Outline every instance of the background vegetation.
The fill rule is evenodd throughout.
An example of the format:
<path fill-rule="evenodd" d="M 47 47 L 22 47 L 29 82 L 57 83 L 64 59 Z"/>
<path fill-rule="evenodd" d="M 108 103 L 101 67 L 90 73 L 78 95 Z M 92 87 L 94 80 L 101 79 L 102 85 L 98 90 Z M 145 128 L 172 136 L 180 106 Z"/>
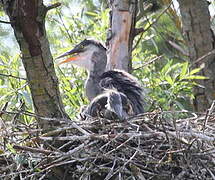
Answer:
<path fill-rule="evenodd" d="M 190 65 L 187 61 L 186 50 L 180 28 L 179 16 L 177 4 L 171 7 L 172 11 L 164 9 L 167 8 L 160 3 L 160 7 L 155 10 L 148 12 L 144 18 L 138 21 L 138 26 L 147 30 L 135 38 L 135 48 L 133 52 L 133 73 L 142 83 L 146 90 L 146 101 L 150 102 L 146 109 L 151 111 L 157 108 L 165 110 L 191 110 L 192 108 L 190 101 L 193 98 L 192 87 L 197 85 L 193 79 L 200 79 L 205 77 L 195 75 L 201 69 L 189 70 Z M 46 21 L 46 28 L 53 56 L 54 57 L 70 49 L 77 43 L 84 39 L 90 37 L 105 42 L 109 19 L 108 15 L 109 11 L 107 7 L 106 1 L 92 0 L 84 1 L 72 0 L 74 1 L 63 0 L 61 7 L 49 11 Z M 1 43 L 0 54 L 0 108 L 8 102 L 8 110 L 13 111 L 19 110 L 33 112 L 33 107 L 28 85 L 25 79 L 25 72 L 22 65 L 20 57 L 20 53 L 11 28 L 9 24 L 0 24 L 0 39 Z M 71 118 L 75 117 L 81 106 L 87 103 L 84 93 L 83 87 L 86 76 L 86 72 L 70 65 L 58 67 L 56 64 L 56 69 L 60 83 L 60 87 L 63 100 L 67 112 Z M 0 15 L 2 20 L 8 21 L 6 16 L 1 9 Z M 22 117 L 26 122 L 30 122 L 32 118 Z M 46 0 L 46 4 L 56 2 L 53 0 Z M 214 9 L 214 2 L 212 2 L 210 9 Z M 179 45 L 180 49 L 175 48 L 175 45 Z"/>
<path fill-rule="evenodd" d="M 28 82 L 21 58 L 21 54 L 10 24 L 0 23 L 0 130 L 0 178 L 17 179 L 46 179 L 46 175 L 51 179 L 88 179 L 110 179 L 116 175 L 123 179 L 129 178 L 138 179 L 181 179 L 209 179 L 214 177 L 214 141 L 215 135 L 214 116 L 215 100 L 207 112 L 193 112 L 191 100 L 194 98 L 193 87 L 199 86 L 195 80 L 208 78 L 199 75 L 202 70 L 200 65 L 196 70 L 188 60 L 188 51 L 181 28 L 181 19 L 177 3 L 173 0 L 174 5 L 169 6 L 170 0 L 143 0 L 149 8 L 144 10 L 144 18 L 138 19 L 137 26 L 145 29 L 134 40 L 132 64 L 132 74 L 138 78 L 145 90 L 145 108 L 148 113 L 130 118 L 129 122 L 107 121 L 103 119 L 91 119 L 77 122 L 71 121 L 64 115 L 63 108 L 54 108 L 62 106 L 58 92 L 53 94 L 49 93 L 53 88 L 46 89 L 51 84 L 44 84 L 44 76 L 49 77 L 50 72 L 48 68 L 52 61 L 51 55 L 46 56 L 34 54 L 29 58 L 28 47 L 22 49 L 24 63 L 32 62 L 31 66 L 25 66 L 28 71 Z M 46 29 L 52 53 L 54 58 L 73 47 L 77 43 L 88 37 L 105 42 L 107 31 L 109 27 L 109 10 L 105 0 L 62 0 L 62 5 L 49 11 L 46 20 Z M 59 81 L 61 94 L 66 111 L 73 121 L 77 118 L 80 107 L 88 103 L 84 93 L 84 82 L 87 75 L 84 70 L 67 64 L 59 67 L 55 61 L 55 68 Z M 42 100 L 38 104 L 33 106 L 29 83 L 37 85 L 34 92 L 45 86 L 46 94 L 40 91 L 32 96 Z M 210 11 L 213 31 L 215 28 L 215 2 L 211 0 Z M 33 66 L 37 60 L 45 67 L 45 73 L 38 74 L 38 66 Z M 0 8 L 0 22 L 9 20 L 3 12 Z M 26 2 L 32 5 L 35 1 L 22 1 L 20 8 L 26 7 Z M 29 74 L 29 67 L 36 71 L 33 79 Z M 56 0 L 44 0 L 46 5 L 56 3 Z M 41 107 L 44 111 L 40 114 L 37 107 Z M 42 79 L 42 83 L 35 83 L 38 79 Z M 39 46 L 45 50 L 49 46 Z M 43 125 L 39 120 L 43 120 L 47 124 Z M 51 79 L 56 83 L 54 74 Z M 52 98 L 43 98 L 44 94 Z M 17 32 L 22 28 L 14 28 Z M 93 178 L 99 174 L 101 178 Z M 17 3 L 17 1 L 4 1 L 9 2 Z M 18 17 L 18 24 L 26 21 L 19 21 Z M 23 39 L 32 39 L 20 36 Z M 51 101 L 56 97 L 57 101 Z M 20 12 L 19 17 L 23 17 Z M 33 19 L 39 24 L 37 19 Z"/>

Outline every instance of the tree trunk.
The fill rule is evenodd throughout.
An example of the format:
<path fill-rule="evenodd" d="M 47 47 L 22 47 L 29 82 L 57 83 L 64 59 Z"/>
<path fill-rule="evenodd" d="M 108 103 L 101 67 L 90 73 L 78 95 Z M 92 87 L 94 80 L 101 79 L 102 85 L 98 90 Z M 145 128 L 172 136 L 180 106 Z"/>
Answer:
<path fill-rule="evenodd" d="M 36 114 L 43 117 L 52 118 L 69 118 L 65 112 L 60 95 L 59 90 L 58 84 L 58 80 L 56 76 L 53 63 L 53 59 L 50 51 L 49 44 L 48 40 L 46 36 L 45 25 L 45 16 L 48 10 L 54 7 L 45 7 L 42 0 L 12 0 L 14 1 L 3 0 L 4 8 L 9 17 L 13 27 L 16 38 L 19 44 L 22 55 L 22 60 L 25 68 L 30 89 L 33 101 Z M 60 123 L 56 121 L 48 121 L 41 118 L 37 118 L 38 121 L 41 128 L 47 129 Z"/>
<path fill-rule="evenodd" d="M 131 70 L 131 58 L 133 39 L 134 39 L 136 10 L 136 5 L 137 1 L 135 0 L 110 0 L 109 4 L 111 9 L 110 16 L 110 29 L 108 34 L 107 43 L 108 48 L 107 57 L 108 57 L 107 64 L 107 70 L 116 69 L 114 68 L 121 69 L 127 71 L 127 72 Z"/>
<path fill-rule="evenodd" d="M 207 55 L 207 54 L 212 51 L 214 47 L 213 48 L 214 43 L 213 34 L 210 27 L 210 16 L 208 8 L 208 2 L 204 0 L 179 0 L 180 10 L 182 18 L 183 30 L 189 51 L 190 60 L 194 65 L 195 68 L 200 67 L 204 67 L 200 74 L 209 78 L 205 80 L 199 80 L 196 82 L 202 86 L 200 87 L 195 87 L 194 90 L 195 99 L 194 102 L 194 109 L 198 111 L 205 111 L 210 105 L 215 98 L 215 54 L 211 52 L 211 55 Z M 202 60 L 197 62 L 199 58 Z M 203 59 L 201 57 L 206 55 Z"/>

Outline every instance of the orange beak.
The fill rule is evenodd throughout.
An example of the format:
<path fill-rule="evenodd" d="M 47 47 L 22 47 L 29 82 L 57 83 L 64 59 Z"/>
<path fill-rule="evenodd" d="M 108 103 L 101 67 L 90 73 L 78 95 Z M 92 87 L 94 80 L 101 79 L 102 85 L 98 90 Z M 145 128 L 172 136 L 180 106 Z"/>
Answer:
<path fill-rule="evenodd" d="M 80 58 L 79 53 L 80 53 L 84 51 L 83 48 L 80 47 L 80 45 L 76 45 L 73 49 L 67 52 L 66 52 L 55 59 L 61 59 L 59 58 L 67 57 L 67 59 L 62 61 L 58 63 L 58 65 L 66 63 L 77 60 Z"/>
<path fill-rule="evenodd" d="M 57 64 L 59 65 L 73 61 L 78 59 L 78 57 L 76 56 L 72 56 L 74 57 L 70 57 L 65 60 L 62 61 Z"/>
<path fill-rule="evenodd" d="M 82 51 L 83 50 L 78 47 L 76 47 L 71 50 L 67 52 L 66 52 L 55 59 L 61 59 L 59 58 L 67 57 L 66 60 L 64 60 L 58 63 L 58 65 L 66 63 L 73 61 L 78 60 L 80 56 L 79 55 L 80 51 L 81 53 Z"/>

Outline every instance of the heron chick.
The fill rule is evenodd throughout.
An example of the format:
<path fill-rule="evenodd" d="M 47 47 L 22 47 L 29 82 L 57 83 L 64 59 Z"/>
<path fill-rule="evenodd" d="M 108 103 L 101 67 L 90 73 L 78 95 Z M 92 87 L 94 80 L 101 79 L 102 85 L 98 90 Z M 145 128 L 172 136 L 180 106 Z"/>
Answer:
<path fill-rule="evenodd" d="M 122 93 L 114 89 L 110 89 L 95 97 L 92 101 L 88 106 L 84 112 L 84 114 L 89 115 L 93 117 L 100 117 L 108 119 L 113 119 L 111 120 L 117 119 L 122 120 L 126 119 L 131 115 L 132 115 L 133 110 L 132 109 L 131 104 L 127 97 Z"/>
<path fill-rule="evenodd" d="M 95 116 L 99 116 L 97 112 L 99 111 L 105 114 L 105 118 L 109 112 L 116 115 L 120 119 L 126 118 L 129 115 L 134 115 L 139 114 L 144 112 L 143 103 L 144 103 L 143 96 L 143 90 L 135 77 L 124 71 L 120 70 L 115 70 L 105 71 L 107 62 L 106 48 L 102 44 L 98 42 L 93 40 L 89 40 L 85 39 L 71 50 L 63 54 L 56 59 L 66 57 L 68 57 L 58 64 L 68 63 L 69 62 L 84 68 L 88 71 L 88 76 L 87 80 L 85 84 L 86 91 L 86 95 L 91 102 L 86 111 L 90 115 Z"/>

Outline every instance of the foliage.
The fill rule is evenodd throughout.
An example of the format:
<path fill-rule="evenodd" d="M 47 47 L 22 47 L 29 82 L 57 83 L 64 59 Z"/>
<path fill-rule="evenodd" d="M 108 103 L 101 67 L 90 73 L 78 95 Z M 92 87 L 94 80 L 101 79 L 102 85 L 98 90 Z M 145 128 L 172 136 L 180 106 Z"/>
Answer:
<path fill-rule="evenodd" d="M 191 107 L 189 107 L 190 103 L 190 99 L 194 98 L 193 95 L 192 90 L 195 85 L 197 85 L 195 81 L 193 80 L 200 79 L 205 79 L 206 77 L 195 75 L 201 70 L 200 68 L 189 71 L 189 66 L 188 62 L 180 63 L 176 63 L 174 64 L 172 60 L 170 60 L 164 65 L 160 71 L 154 71 L 154 72 L 150 70 L 148 73 L 148 86 L 150 89 L 149 96 L 155 101 L 158 106 L 165 110 L 169 110 L 172 108 L 176 110 L 182 110 L 187 109 L 191 110 Z"/>
<path fill-rule="evenodd" d="M 79 2 L 81 1 L 74 1 L 70 2 L 65 0 L 62 3 L 62 7 L 49 11 L 46 21 L 46 28 L 53 56 L 54 57 L 72 48 L 78 42 L 87 37 L 96 37 L 97 40 L 104 41 L 106 37 L 106 30 L 108 27 L 108 17 L 109 9 L 105 9 L 105 2 L 95 1 L 94 7 L 91 1 Z M 18 49 L 18 45 L 15 43 L 13 34 L 9 34 L 9 38 L 13 38 L 8 41 L 4 41 L 4 45 L 11 44 L 15 44 L 17 48 L 13 48 L 16 53 L 13 57 L 17 57 L 16 61 L 13 60 L 9 63 L 13 58 L 11 53 L 6 46 L 0 50 L 2 55 L 0 58 L 3 64 L 0 64 L 0 73 L 2 73 L 1 77 L 0 86 L 1 86 L 0 93 L 1 98 L 0 107 L 2 107 L 7 101 L 11 101 L 8 106 L 8 110 L 18 109 L 21 102 L 25 102 L 26 110 L 33 111 L 33 107 L 28 86 L 26 83 L 23 89 L 22 85 L 27 81 L 3 75 L 12 75 L 18 77 L 25 77 L 25 75 L 17 49 Z M 71 119 L 75 117 L 81 106 L 87 103 L 87 99 L 85 97 L 83 88 L 86 77 L 86 72 L 75 67 L 68 65 L 67 67 L 63 66 L 60 67 L 56 65 L 56 71 L 58 75 L 60 84 L 60 88 L 65 108 Z M 51 2 L 50 1 L 46 1 L 47 5 Z M 6 33 L 3 37 L 7 38 Z M 7 29 L 9 26 L 3 26 Z M 11 30 L 7 30 L 7 32 L 11 32 Z M 78 5 L 80 8 L 76 9 Z"/>
<path fill-rule="evenodd" d="M 196 85 L 195 80 L 205 78 L 200 76 L 196 75 L 201 69 L 197 69 L 190 71 L 189 63 L 187 61 L 187 57 L 185 56 L 179 51 L 169 44 L 170 41 L 178 45 L 181 49 L 185 49 L 185 47 L 182 36 L 180 30 L 181 30 L 178 26 L 174 26 L 175 22 L 174 19 L 168 11 L 163 14 L 164 10 L 152 14 L 146 17 L 142 19 L 137 23 L 138 27 L 144 26 L 143 27 L 148 30 L 142 33 L 140 37 L 144 40 L 137 45 L 135 44 L 135 48 L 133 52 L 133 66 L 135 70 L 134 72 L 136 76 L 140 79 L 148 92 L 145 96 L 146 96 L 146 101 L 154 101 L 146 104 L 151 104 L 148 109 L 157 107 L 157 106 L 165 110 L 169 110 L 174 109 L 178 110 L 187 109 L 191 110 L 192 108 L 190 101 L 193 97 L 192 88 Z M 153 59 L 158 59 L 149 65 L 145 66 L 145 64 Z M 138 41 L 138 36 L 135 40 L 135 43 L 139 42 Z M 160 54 L 163 58 L 157 58 Z M 157 22 L 154 20 L 157 19 Z"/>
<path fill-rule="evenodd" d="M 95 8 L 95 7 L 90 10 L 90 8 L 85 9 L 86 5 L 82 7 L 81 2 L 75 1 L 73 3 L 80 5 L 79 11 L 74 11 L 72 15 L 69 13 L 64 13 L 69 11 L 69 7 L 64 7 L 60 10 L 56 9 L 52 11 L 48 14 L 47 21 L 47 30 L 53 55 L 55 57 L 72 48 L 76 44 L 85 38 L 92 37 L 100 41 L 105 41 L 106 35 L 106 30 L 108 27 L 108 17 L 109 9 L 104 9 L 104 5 L 99 6 L 99 8 Z M 60 80 L 60 86 L 61 92 L 67 113 L 73 118 L 77 113 L 79 111 L 80 107 L 87 103 L 84 92 L 84 82 L 86 78 L 86 73 L 84 70 L 80 70 L 80 68 L 74 67 L 70 65 L 64 66 L 63 65 L 60 67 L 56 66 L 57 73 Z M 55 27 L 53 32 L 53 27 Z"/>
<path fill-rule="evenodd" d="M 25 78 L 25 72 L 21 64 L 21 60 L 19 54 L 17 54 L 13 56 L 7 55 L 3 56 L 2 54 L 0 57 L 0 106 L 2 106 L 6 104 L 7 103 L 8 110 L 13 111 L 18 109 L 19 110 L 32 110 L 33 108 L 33 104 L 30 96 L 30 92 L 28 86 L 28 84 Z M 33 118 L 28 118 L 24 116 L 21 116 L 18 118 L 24 122 L 28 123 Z M 9 116 L 4 118 L 9 119 L 11 120 L 11 117 L 10 118 Z M 15 119 L 17 118 L 12 116 L 14 121 L 17 120 Z"/>
<path fill-rule="evenodd" d="M 91 141 L 83 139 L 83 134 L 77 134 L 76 129 L 69 132 L 76 138 L 80 138 L 73 146 L 79 146 L 75 149 L 86 152 L 84 146 L 80 146 L 80 140 L 89 143 L 93 158 L 96 151 L 100 150 L 99 146 L 106 147 L 110 145 L 119 152 L 119 163 L 115 159 L 116 152 L 105 148 L 107 154 L 114 153 L 114 159 L 110 161 L 116 163 L 118 167 L 122 161 L 122 169 L 132 171 L 126 174 L 135 174 L 137 169 L 132 170 L 126 162 L 133 162 L 134 158 L 141 161 L 139 164 L 146 164 L 149 171 L 142 171 L 151 176 L 153 167 L 157 170 L 164 170 L 164 177 L 166 177 L 167 168 L 172 166 L 172 170 L 176 168 L 174 161 L 183 170 L 189 158 L 180 158 L 181 153 L 189 156 L 193 153 L 187 150 L 193 149 L 198 153 L 204 152 L 206 146 L 198 147 L 199 143 L 195 143 L 197 138 L 201 137 L 201 143 L 209 143 L 210 135 L 210 128 L 201 127 L 200 135 L 195 133 L 199 130 L 195 123 L 199 123 L 200 126 L 205 125 L 201 118 L 194 120 L 192 124 L 195 132 L 190 137 L 196 136 L 193 141 L 185 133 L 181 142 L 176 133 L 176 137 L 173 133 L 176 127 L 174 123 L 175 116 L 180 117 L 173 110 L 188 110 L 192 108 L 189 100 L 193 98 L 192 87 L 198 85 L 195 79 L 202 79 L 207 78 L 198 75 L 201 69 L 192 69 L 187 61 L 186 57 L 168 43 L 170 41 L 174 42 L 183 49 L 185 46 L 180 31 L 174 24 L 174 19 L 166 12 L 160 17 L 161 10 L 154 12 L 139 20 L 137 27 L 147 29 L 147 30 L 135 38 L 133 54 L 133 73 L 140 81 L 146 89 L 146 111 L 152 111 L 158 108 L 168 112 L 151 112 L 137 120 L 125 131 L 123 123 L 118 123 L 118 127 L 119 133 L 132 131 L 138 133 L 136 129 L 137 126 L 143 136 L 146 130 L 150 130 L 149 135 L 143 139 L 155 137 L 159 131 L 159 147 L 163 147 L 165 151 L 160 152 L 161 148 L 151 148 L 151 143 L 149 146 L 141 147 L 141 151 L 146 147 L 150 147 L 145 153 L 149 160 L 145 162 L 145 158 L 140 157 L 136 150 L 139 145 L 145 145 L 144 143 L 136 144 L 136 138 L 142 138 L 138 135 L 134 138 L 125 139 L 125 142 L 131 141 L 135 147 L 128 148 L 127 143 L 117 142 L 117 137 L 106 144 L 104 137 L 92 139 L 93 135 L 89 134 L 89 139 L 100 143 L 93 147 Z M 0 154 L 4 154 L 6 148 L 10 153 L 10 160 L 5 163 L 8 168 L 3 168 L 9 172 L 18 172 L 22 178 L 22 170 L 30 169 L 29 173 L 40 172 L 44 171 L 43 163 L 40 169 L 41 160 L 48 157 L 53 162 L 53 155 L 49 156 L 45 153 L 41 155 L 30 153 L 19 153 L 13 146 L 14 142 L 25 146 L 32 142 L 36 146 L 36 141 L 27 141 L 39 132 L 37 126 L 33 123 L 34 117 L 23 115 L 33 112 L 33 106 L 28 85 L 18 49 L 18 46 L 14 39 L 11 28 L 7 25 L 0 24 L 0 40 L 1 44 L 0 55 L 0 110 L 7 106 L 8 113 L 0 113 L 0 119 L 6 125 L 2 129 L 0 138 L 1 142 Z M 108 17 L 109 10 L 104 0 L 62 0 L 62 7 L 49 11 L 46 20 L 46 28 L 52 52 L 54 58 L 73 47 L 77 43 L 87 37 L 91 37 L 104 42 L 106 38 L 106 34 L 109 20 Z M 56 70 L 59 80 L 61 93 L 66 111 L 72 119 L 76 116 L 81 106 L 88 103 L 84 93 L 84 82 L 86 78 L 86 72 L 70 65 L 64 65 L 59 67 L 56 62 Z M 81 127 L 86 133 L 90 129 L 83 129 L 92 125 L 92 132 L 98 128 L 98 133 L 107 134 L 106 128 L 112 129 L 115 125 L 109 125 L 105 122 L 98 120 L 99 126 L 95 123 L 86 124 L 83 121 Z M 97 155 L 94 160 L 86 158 L 80 166 L 76 166 L 81 173 L 89 173 L 85 169 L 92 170 L 91 163 L 97 161 Z M 121 158 L 121 152 L 118 145 L 119 143 L 126 146 L 121 148 L 126 156 L 127 160 Z M 187 133 L 183 121 L 178 121 L 178 126 Z M 110 168 L 107 163 L 100 166 L 102 170 Z M 69 127 L 74 128 L 70 122 L 66 122 L 65 129 Z M 57 164 L 61 163 L 58 152 L 56 152 Z M 74 162 L 73 156 L 66 156 L 67 160 Z M 110 172 L 120 172 L 113 166 Z M 196 170 L 195 166 L 188 166 L 192 169 L 191 174 Z M 1 13 L 2 20 L 7 20 L 6 16 Z M 107 125 L 105 129 L 99 129 L 104 123 Z M 200 163 L 201 167 L 198 173 L 202 174 L 202 163 Z M 93 174 L 97 172 L 99 166 L 96 166 Z M 52 163 L 46 166 L 49 171 L 49 165 L 53 167 L 53 163 Z M 148 152 L 156 157 L 147 156 Z M 47 4 L 56 0 L 47 0 Z M 144 127 L 138 123 L 144 121 Z M 158 152 L 150 153 L 154 150 L 159 150 L 159 154 Z M 180 157 L 171 159 L 172 155 Z M 157 17 L 159 17 L 158 22 L 154 23 Z M 196 158 L 193 155 L 192 164 Z M 81 152 L 76 159 L 82 156 Z M 155 158 L 159 164 L 154 163 Z M 150 138 L 148 142 L 154 142 Z M 159 120 L 159 123 L 153 123 Z M 202 162 L 201 158 L 198 162 Z M 177 177 L 181 176 L 181 172 Z M 61 161 L 63 156 L 60 156 Z M 109 133 L 107 137 L 109 139 Z"/>
<path fill-rule="evenodd" d="M 179 30 L 174 25 L 174 19 L 168 13 L 164 13 L 161 17 L 162 10 L 149 14 L 138 21 L 137 26 L 148 30 L 136 37 L 134 42 L 133 61 L 134 74 L 142 83 L 146 87 L 147 101 L 153 100 L 155 104 L 163 109 L 168 110 L 173 106 L 177 109 L 189 109 L 189 99 L 193 98 L 192 87 L 196 85 L 194 80 L 198 78 L 204 78 L 195 75 L 200 69 L 189 71 L 189 64 L 184 62 L 187 58 L 168 44 L 169 40 L 176 42 L 183 48 L 184 47 L 182 37 Z M 73 47 L 77 43 L 85 38 L 90 37 L 105 42 L 109 19 L 109 10 L 105 1 L 101 0 L 73 1 L 63 0 L 60 8 L 54 9 L 48 12 L 46 20 L 46 28 L 52 53 L 54 58 Z M 8 34 L 4 32 L 11 32 L 8 25 L 2 25 L 6 30 L 0 29 L 2 35 L 0 40 L 4 40 L 1 44 L 5 44 L 5 48 L 1 48 L 0 67 L 0 99 L 0 108 L 7 102 L 9 102 L 8 107 L 12 110 L 18 109 L 22 102 L 25 102 L 25 110 L 29 111 L 33 111 L 33 107 L 28 86 L 25 80 L 12 77 L 12 76 L 25 78 L 25 74 L 20 59 L 18 50 L 18 45 L 12 40 L 6 41 L 9 39 L 14 38 L 13 34 Z M 61 92 L 64 104 L 67 112 L 71 118 L 75 117 L 81 106 L 87 103 L 84 92 L 84 82 L 86 78 L 86 72 L 70 65 L 60 67 L 56 65 L 56 71 L 59 78 Z M 143 64 L 160 55 L 164 56 L 157 61 L 147 66 Z M 13 52 L 8 48 L 7 41 L 9 45 L 13 42 L 15 47 Z M 55 1 L 47 0 L 45 4 L 54 3 Z M 139 38 L 141 38 L 140 44 L 138 42 Z M 155 19 L 159 17 L 159 18 L 156 23 Z M 24 120 L 31 123 L 31 120 Z M 5 15 L 3 20 L 7 20 Z"/>
<path fill-rule="evenodd" d="M 195 80 L 200 79 L 204 79 L 207 77 L 199 76 L 198 74 L 201 70 L 200 68 L 196 69 L 190 70 L 189 63 L 187 62 L 178 62 L 178 60 L 169 59 L 168 57 L 164 56 L 159 57 L 150 53 L 149 51 L 141 52 L 141 48 L 137 48 L 134 52 L 138 54 L 138 56 L 133 58 L 134 72 L 135 76 L 141 81 L 146 90 L 145 96 L 148 103 L 147 109 L 149 110 L 152 108 L 159 107 L 165 110 L 170 110 L 174 107 L 175 110 L 185 110 L 183 109 L 192 110 L 191 102 L 190 104 L 192 98 L 193 99 L 193 95 L 192 88 L 197 85 L 198 85 Z M 154 59 L 157 61 L 147 64 L 149 62 Z M 140 56 L 142 60 L 140 62 Z"/>

